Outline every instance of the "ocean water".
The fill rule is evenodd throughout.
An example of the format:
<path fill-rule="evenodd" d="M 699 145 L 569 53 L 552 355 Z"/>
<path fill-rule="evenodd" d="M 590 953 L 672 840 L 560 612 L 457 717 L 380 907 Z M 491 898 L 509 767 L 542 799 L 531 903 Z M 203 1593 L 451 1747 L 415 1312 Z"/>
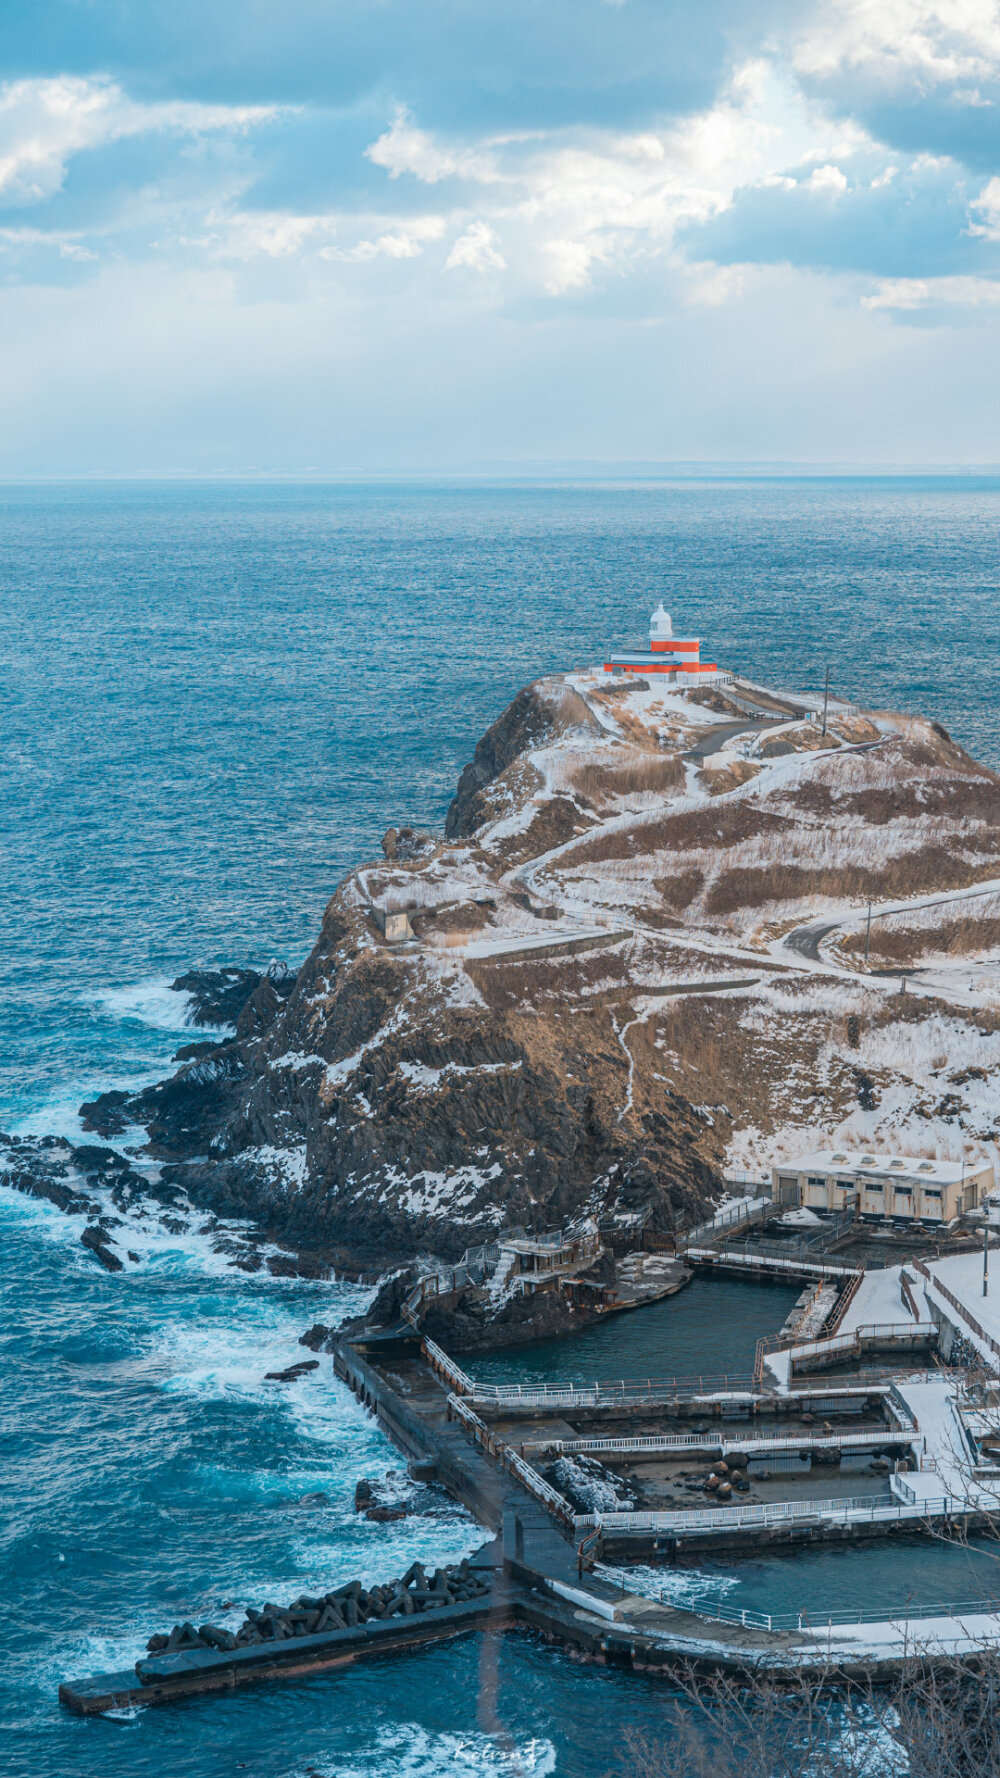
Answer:
<path fill-rule="evenodd" d="M 782 686 L 816 689 L 829 663 L 834 690 L 870 703 L 926 711 L 989 763 L 1000 763 L 995 716 L 1000 668 L 1000 482 L 956 480 L 454 486 L 74 486 L 0 488 L 0 1129 L 75 1133 L 78 1102 L 101 1088 L 155 1078 L 185 1034 L 185 1004 L 168 983 L 191 963 L 300 961 L 339 875 L 393 823 L 437 824 L 477 737 L 527 679 L 600 658 L 608 644 L 639 637 L 659 597 L 711 657 Z M 470 1773 L 599 1775 L 623 1768 L 621 1722 L 657 1727 L 664 1694 L 634 1677 L 586 1669 L 527 1637 L 481 1638 L 382 1667 L 116 1719 L 79 1722 L 57 1707 L 59 1679 L 133 1660 L 153 1628 L 362 1573 L 390 1577 L 419 1555 L 450 1560 L 480 1540 L 473 1522 L 430 1489 L 398 1525 L 359 1525 L 350 1508 L 356 1478 L 399 1469 L 399 1458 L 325 1367 L 292 1387 L 264 1383 L 264 1373 L 299 1357 L 298 1333 L 355 1305 L 352 1286 L 292 1283 L 230 1271 L 194 1220 L 179 1234 L 138 1217 L 127 1239 L 142 1263 L 110 1278 L 79 1247 L 78 1222 L 5 1192 L 0 1264 L 0 1420 L 2 1424 L 0 1770 L 14 1778 L 156 1778 L 246 1771 L 256 1778 L 420 1778 Z M 832 1559 L 735 1577 L 782 1609 L 797 1604 L 803 1588 L 841 1600 L 856 1582 Z M 929 1597 L 968 1596 L 964 1574 L 948 1587 L 936 1561 Z"/>

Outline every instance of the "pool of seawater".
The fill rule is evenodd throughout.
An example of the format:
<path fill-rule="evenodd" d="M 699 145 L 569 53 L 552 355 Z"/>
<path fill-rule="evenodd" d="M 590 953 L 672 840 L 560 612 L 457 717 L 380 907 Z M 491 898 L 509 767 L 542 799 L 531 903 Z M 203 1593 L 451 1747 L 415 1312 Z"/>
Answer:
<path fill-rule="evenodd" d="M 572 1381 L 729 1375 L 747 1379 L 752 1373 L 758 1336 L 777 1333 L 800 1294 L 801 1286 L 786 1286 L 740 1279 L 695 1276 L 681 1292 L 641 1309 L 619 1313 L 565 1341 L 550 1341 L 491 1355 L 477 1355 L 465 1365 L 476 1377 L 486 1382 Z"/>
<path fill-rule="evenodd" d="M 843 1545 L 827 1545 L 735 1557 L 716 1562 L 699 1559 L 695 1566 L 676 1569 L 630 1566 L 629 1571 L 640 1590 L 662 1591 L 681 1602 L 724 1602 L 728 1607 L 752 1609 L 771 1613 L 802 1612 L 817 1622 L 827 1613 L 856 1612 L 904 1617 L 908 1612 L 938 1604 L 968 1604 L 1000 1600 L 1000 1543 L 986 1538 L 974 1538 L 966 1545 L 930 1535 Z"/>

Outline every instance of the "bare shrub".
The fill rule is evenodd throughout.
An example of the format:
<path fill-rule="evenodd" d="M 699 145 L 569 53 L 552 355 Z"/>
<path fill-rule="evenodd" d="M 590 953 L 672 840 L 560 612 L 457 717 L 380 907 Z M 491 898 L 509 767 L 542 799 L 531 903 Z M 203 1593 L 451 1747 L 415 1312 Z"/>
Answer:
<path fill-rule="evenodd" d="M 720 765 L 707 764 L 701 774 L 701 783 L 710 795 L 715 796 L 726 794 L 757 777 L 761 768 L 755 761 L 739 759 Z"/>
<path fill-rule="evenodd" d="M 702 890 L 705 880 L 704 872 L 696 868 L 680 872 L 674 876 L 654 879 L 653 885 L 665 904 L 672 909 L 679 911 L 689 906 Z"/>
<path fill-rule="evenodd" d="M 918 1650 L 891 1684 L 877 1688 L 871 1681 L 849 1681 L 834 1668 L 810 1674 L 758 1672 L 704 1676 L 689 1667 L 678 1673 L 678 1693 L 666 1707 L 666 1739 L 656 1741 L 638 1732 L 625 1732 L 634 1778 L 819 1778 L 894 1778 L 905 1771 L 909 1778 L 1000 1778 L 1000 1665 L 994 1652 L 972 1659 L 925 1659 Z"/>
<path fill-rule="evenodd" d="M 644 753 L 617 766 L 604 764 L 594 761 L 583 764 L 570 777 L 571 786 L 593 803 L 600 805 L 616 798 L 645 793 L 662 794 L 676 788 L 684 781 L 683 763 L 677 754 Z"/>
<path fill-rule="evenodd" d="M 975 955 L 1000 946 L 1000 917 L 975 919 L 970 917 L 943 924 L 936 929 L 884 924 L 873 926 L 869 949 L 869 958 L 891 962 L 915 962 L 927 954 Z M 864 954 L 865 942 L 864 933 L 852 932 L 842 938 L 840 949 L 853 955 Z"/>
<path fill-rule="evenodd" d="M 956 875 L 964 875 L 967 881 L 993 874 L 994 866 L 971 866 L 940 844 L 886 858 L 880 867 L 845 863 L 812 869 L 796 864 L 777 864 L 767 868 L 741 867 L 719 874 L 706 899 L 706 911 L 711 914 L 728 914 L 747 907 L 758 907 L 766 903 L 796 901 L 811 897 L 892 899 L 927 893 L 935 889 L 954 887 Z"/>

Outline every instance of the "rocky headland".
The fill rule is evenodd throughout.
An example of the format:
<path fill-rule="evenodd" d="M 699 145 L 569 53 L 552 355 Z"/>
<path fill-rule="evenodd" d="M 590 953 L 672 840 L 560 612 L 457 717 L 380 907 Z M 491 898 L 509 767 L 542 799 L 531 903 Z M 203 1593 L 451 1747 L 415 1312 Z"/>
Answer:
<path fill-rule="evenodd" d="M 150 1190 L 221 1217 L 245 1218 L 313 1263 L 369 1276 L 431 1254 L 448 1262 L 512 1224 L 536 1233 L 581 1220 L 638 1218 L 660 1235 L 693 1224 L 719 1200 L 725 1174 L 826 1135 L 950 1152 L 963 1143 L 992 1145 L 1000 1119 L 1000 781 L 929 720 L 839 708 L 823 730 L 791 702 L 750 687 L 674 691 L 591 672 L 541 680 L 523 690 L 484 737 L 461 776 L 442 834 L 389 829 L 379 859 L 357 866 L 331 897 L 314 950 L 296 974 L 229 971 L 178 981 L 192 996 L 192 1023 L 226 1028 L 182 1047 L 172 1076 L 138 1094 L 108 1093 L 82 1109 L 94 1150 L 13 1145 L 6 1177 L 84 1197 L 87 1164 L 120 1191 Z M 136 1124 L 147 1133 L 141 1173 L 104 1146 Z M 864 958 L 866 903 L 901 908 Z M 114 1257 L 111 1228 L 91 1237 Z"/>

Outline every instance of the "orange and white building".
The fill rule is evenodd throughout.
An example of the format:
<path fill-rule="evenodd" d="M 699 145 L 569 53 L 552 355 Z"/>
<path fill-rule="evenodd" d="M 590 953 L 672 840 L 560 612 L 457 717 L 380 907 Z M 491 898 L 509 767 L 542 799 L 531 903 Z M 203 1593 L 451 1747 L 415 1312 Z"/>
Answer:
<path fill-rule="evenodd" d="M 727 680 L 732 676 L 713 663 L 703 663 L 700 658 L 700 638 L 674 636 L 671 619 L 661 602 L 651 616 L 649 649 L 645 651 L 614 653 L 604 664 L 604 671 L 613 674 L 630 673 L 645 676 L 652 674 L 665 675 L 671 684 L 686 685 L 710 683 L 722 679 Z"/>

